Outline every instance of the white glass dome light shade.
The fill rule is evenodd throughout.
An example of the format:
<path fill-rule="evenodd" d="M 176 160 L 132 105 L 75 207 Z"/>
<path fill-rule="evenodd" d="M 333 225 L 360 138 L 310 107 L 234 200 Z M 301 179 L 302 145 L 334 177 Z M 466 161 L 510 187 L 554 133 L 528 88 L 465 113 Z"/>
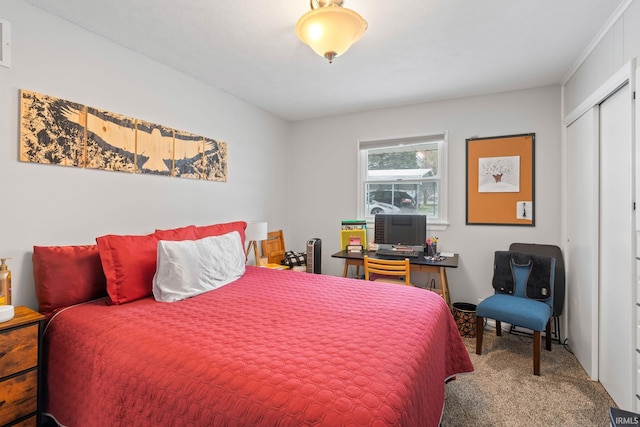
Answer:
<path fill-rule="evenodd" d="M 298 20 L 296 27 L 296 31 L 300 40 L 311 47 L 317 54 L 326 58 L 331 62 L 334 57 L 342 55 L 356 42 L 361 38 L 367 28 L 367 23 L 357 12 L 338 6 L 326 6 L 309 11 Z"/>

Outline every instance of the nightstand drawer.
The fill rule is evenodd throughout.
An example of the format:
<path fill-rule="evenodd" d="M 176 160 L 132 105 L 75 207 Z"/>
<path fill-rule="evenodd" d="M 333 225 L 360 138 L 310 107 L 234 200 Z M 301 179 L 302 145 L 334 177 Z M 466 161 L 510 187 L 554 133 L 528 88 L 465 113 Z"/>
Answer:
<path fill-rule="evenodd" d="M 38 371 L 35 369 L 15 377 L 12 377 L 0 382 L 0 425 L 3 425 L 27 415 L 36 413 L 37 407 L 37 397 Z"/>
<path fill-rule="evenodd" d="M 37 427 L 37 417 L 38 416 L 34 415 L 31 417 L 26 419 L 21 422 L 12 425 L 11 427 Z"/>
<path fill-rule="evenodd" d="M 38 325 L 35 324 L 6 331 L 0 333 L 0 378 L 37 366 L 38 362 Z"/>

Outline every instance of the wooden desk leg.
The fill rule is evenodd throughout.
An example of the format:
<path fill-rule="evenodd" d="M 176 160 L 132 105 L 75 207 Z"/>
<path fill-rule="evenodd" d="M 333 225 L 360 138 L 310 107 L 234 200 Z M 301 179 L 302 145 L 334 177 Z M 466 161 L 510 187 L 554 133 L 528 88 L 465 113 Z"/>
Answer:
<path fill-rule="evenodd" d="M 442 296 L 445 300 L 450 309 L 451 307 L 451 302 L 446 273 L 446 268 L 444 267 L 439 267 L 440 275 L 440 283 L 442 291 Z"/>
<path fill-rule="evenodd" d="M 343 277 L 347 277 L 348 272 L 348 268 L 351 264 L 352 265 L 356 267 L 356 276 L 359 275 L 359 269 L 362 264 L 363 266 L 363 262 L 362 260 L 358 260 L 346 258 L 345 261 L 343 273 Z"/>

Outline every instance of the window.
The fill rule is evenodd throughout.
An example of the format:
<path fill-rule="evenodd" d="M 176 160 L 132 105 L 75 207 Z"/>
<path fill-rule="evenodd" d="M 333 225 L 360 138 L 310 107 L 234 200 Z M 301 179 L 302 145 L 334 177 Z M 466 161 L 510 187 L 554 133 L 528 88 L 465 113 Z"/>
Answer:
<path fill-rule="evenodd" d="M 377 213 L 412 214 L 426 214 L 428 218 L 429 230 L 444 230 L 447 225 L 446 204 L 446 134 L 390 140 L 366 141 L 359 141 L 359 192 L 358 196 L 359 216 L 371 221 Z"/>

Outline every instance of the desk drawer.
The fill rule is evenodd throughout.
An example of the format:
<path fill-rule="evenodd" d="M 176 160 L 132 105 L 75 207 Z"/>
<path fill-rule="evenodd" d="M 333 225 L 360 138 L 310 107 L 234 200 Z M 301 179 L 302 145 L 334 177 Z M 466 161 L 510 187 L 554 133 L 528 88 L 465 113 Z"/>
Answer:
<path fill-rule="evenodd" d="M 35 413 L 37 409 L 37 380 L 38 370 L 36 369 L 15 377 L 10 378 L 0 382 L 0 425 L 3 425 L 27 415 Z"/>
<path fill-rule="evenodd" d="M 38 324 L 31 325 L 6 331 L 0 333 L 0 378 L 37 366 L 38 362 Z"/>

